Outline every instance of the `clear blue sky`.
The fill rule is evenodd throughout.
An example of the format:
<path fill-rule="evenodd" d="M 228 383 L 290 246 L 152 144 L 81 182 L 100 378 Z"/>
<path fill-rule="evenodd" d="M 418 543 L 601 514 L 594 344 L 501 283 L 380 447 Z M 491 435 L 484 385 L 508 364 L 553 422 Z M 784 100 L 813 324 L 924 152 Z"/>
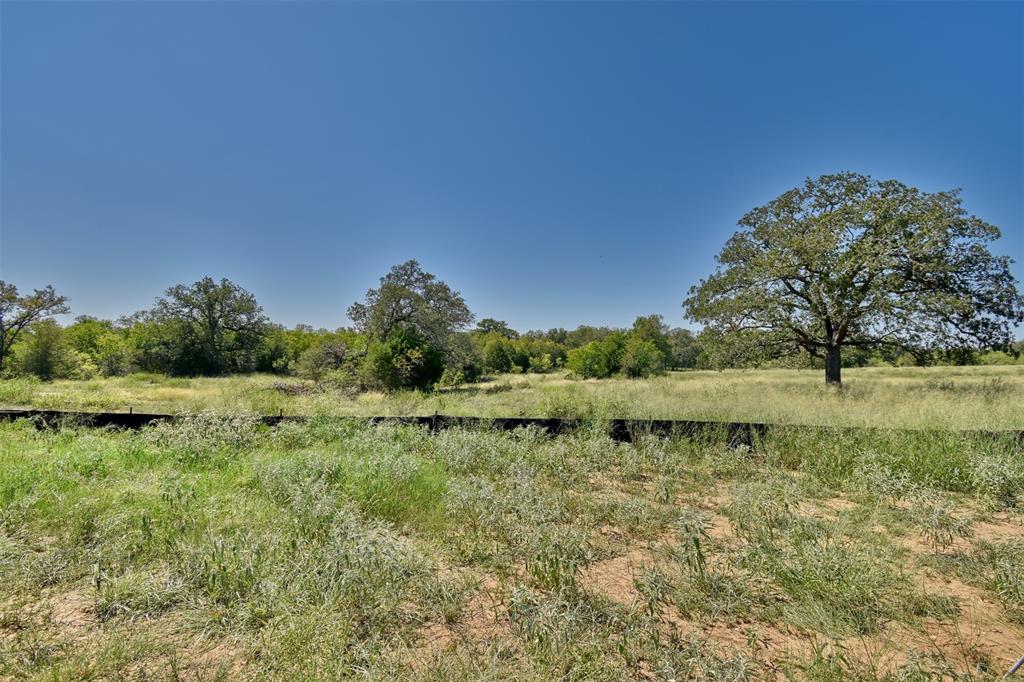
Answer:
<path fill-rule="evenodd" d="M 167 286 L 208 275 L 230 278 L 254 292 L 274 321 L 331 326 L 346 324 L 344 310 L 392 265 L 412 257 L 463 292 L 477 316 L 503 318 L 519 329 L 590 324 L 627 325 L 638 314 L 661 313 L 674 325 L 683 324 L 680 303 L 688 287 L 713 269 L 713 258 L 744 212 L 817 174 L 848 169 L 936 190 L 962 187 L 968 209 L 1004 230 L 997 250 L 1024 261 L 1024 3 L 823 3 L 479 4 L 44 2 L 0 2 L 2 26 L 2 185 L 0 276 L 26 289 L 49 283 L 71 296 L 74 313 L 112 317 L 148 306 Z"/>

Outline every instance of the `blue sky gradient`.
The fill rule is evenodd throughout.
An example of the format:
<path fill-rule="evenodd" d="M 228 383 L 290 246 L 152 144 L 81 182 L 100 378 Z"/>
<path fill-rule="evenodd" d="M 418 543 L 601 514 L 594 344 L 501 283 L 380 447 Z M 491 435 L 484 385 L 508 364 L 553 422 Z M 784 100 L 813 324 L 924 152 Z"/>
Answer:
<path fill-rule="evenodd" d="M 638 314 L 661 313 L 672 325 L 683 325 L 680 303 L 689 287 L 714 268 L 714 258 L 741 215 L 813 175 L 849 169 L 934 190 L 962 187 L 967 208 L 1004 230 L 995 250 L 1024 261 L 1024 4 L 1018 3 L 436 3 L 38 3 L 0 2 L 0 277 L 27 289 L 49 283 L 70 296 L 74 313 L 113 317 L 146 307 L 169 285 L 209 276 L 230 278 L 254 292 L 274 321 L 333 327 L 346 323 L 345 310 L 393 264 L 412 258 L 462 291 L 477 316 L 501 318 L 520 329 L 587 324 L 627 325 Z"/>

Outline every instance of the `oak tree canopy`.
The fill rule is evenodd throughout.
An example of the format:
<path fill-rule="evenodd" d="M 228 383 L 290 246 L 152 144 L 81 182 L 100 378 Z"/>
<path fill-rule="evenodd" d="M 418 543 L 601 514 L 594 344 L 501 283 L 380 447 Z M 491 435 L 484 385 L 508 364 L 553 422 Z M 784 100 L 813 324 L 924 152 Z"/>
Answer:
<path fill-rule="evenodd" d="M 958 190 L 928 193 L 894 180 L 877 181 L 860 173 L 844 172 L 812 179 L 743 216 L 736 231 L 719 254 L 716 272 L 691 288 L 683 306 L 690 320 L 704 323 L 706 332 L 734 355 L 778 356 L 803 350 L 825 361 L 826 383 L 840 384 L 842 348 L 892 346 L 918 354 L 930 349 L 1003 348 L 1011 345 L 1014 325 L 1024 320 L 1021 297 L 1009 268 L 1011 259 L 991 254 L 987 245 L 1000 237 L 999 229 L 964 210 Z"/>

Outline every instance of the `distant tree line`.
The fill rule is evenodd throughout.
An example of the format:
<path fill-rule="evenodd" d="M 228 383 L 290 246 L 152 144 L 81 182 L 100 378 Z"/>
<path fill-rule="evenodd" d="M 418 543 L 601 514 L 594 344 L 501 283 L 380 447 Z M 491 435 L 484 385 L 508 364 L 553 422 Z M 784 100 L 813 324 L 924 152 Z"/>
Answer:
<path fill-rule="evenodd" d="M 0 374 L 5 377 L 30 375 L 45 380 L 60 378 L 81 379 L 146 372 L 180 376 L 215 376 L 258 372 L 297 376 L 359 390 L 427 389 L 477 381 L 486 374 L 567 372 L 582 379 L 650 377 L 672 370 L 750 365 L 722 352 L 723 346 L 715 328 L 701 333 L 667 326 L 659 315 L 639 316 L 628 329 L 586 326 L 519 333 L 502 320 L 487 318 L 476 321 L 460 293 L 420 267 L 415 260 L 393 267 L 364 298 L 347 309 L 354 326 L 330 330 L 301 325 L 289 329 L 270 321 L 252 294 L 231 281 L 206 278 L 192 284 L 171 286 L 149 309 L 111 321 L 82 315 L 65 327 L 52 318 L 69 312 L 68 300 L 49 287 L 22 296 L 12 284 L 0 282 Z M 946 350 L 909 354 L 894 348 L 851 348 L 842 358 L 843 366 L 931 364 L 1007 364 L 1023 362 L 1024 342 L 1004 351 Z M 757 366 L 822 367 L 823 360 L 808 353 L 759 360 Z"/>
<path fill-rule="evenodd" d="M 328 330 L 302 325 L 289 329 L 271 322 L 251 293 L 231 281 L 206 278 L 192 284 L 173 285 L 148 309 L 110 321 L 82 315 L 63 327 L 53 317 L 69 312 L 68 301 L 50 287 L 22 296 L 12 284 L 2 284 L 3 305 L 0 309 L 0 373 L 6 377 L 30 375 L 46 380 L 60 378 L 84 379 L 144 372 L 181 376 L 215 376 L 258 372 L 297 376 L 358 389 L 392 390 L 456 385 L 479 380 L 482 376 L 507 373 L 545 373 L 568 370 L 585 379 L 617 375 L 637 377 L 697 366 L 697 337 L 688 330 L 667 328 L 659 316 L 640 317 L 631 329 L 583 326 L 573 330 L 557 329 L 519 333 L 504 322 L 488 318 L 477 322 L 460 294 L 411 260 L 391 269 L 364 298 L 347 309 L 353 327 Z"/>
<path fill-rule="evenodd" d="M 566 371 L 582 379 L 649 377 L 673 369 L 770 366 L 823 368 L 827 384 L 841 384 L 841 368 L 877 364 L 1021 363 L 1022 342 L 1013 343 L 1013 330 L 1024 321 L 1024 303 L 1006 256 L 993 255 L 987 246 L 999 238 L 1000 230 L 965 211 L 958 191 L 927 193 L 894 180 L 878 181 L 858 173 L 842 172 L 813 179 L 746 213 L 718 256 L 717 270 L 692 288 L 682 306 L 688 319 L 703 326 L 700 334 L 667 326 L 659 315 L 638 317 L 630 328 L 583 327 L 519 333 L 500 320 L 486 318 L 477 323 L 462 296 L 412 260 L 396 266 L 347 311 L 354 327 L 331 331 L 300 326 L 290 330 L 270 322 L 252 294 L 231 281 L 209 279 L 170 287 L 152 308 L 114 321 L 79 316 L 74 324 L 62 328 L 52 318 L 69 312 L 66 298 L 49 286 L 21 296 L 14 285 L 0 281 L 0 376 L 33 375 L 42 378 L 107 376 L 139 371 L 192 376 L 261 372 L 292 374 L 360 389 L 422 389 L 472 382 L 487 374 Z"/>

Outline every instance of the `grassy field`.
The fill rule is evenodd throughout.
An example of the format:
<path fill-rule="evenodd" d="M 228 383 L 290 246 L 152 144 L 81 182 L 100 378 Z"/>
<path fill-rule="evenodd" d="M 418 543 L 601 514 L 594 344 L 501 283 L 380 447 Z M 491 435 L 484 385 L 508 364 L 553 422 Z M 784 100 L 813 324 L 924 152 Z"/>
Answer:
<path fill-rule="evenodd" d="M 839 392 L 824 385 L 820 370 L 687 371 L 647 380 L 620 379 L 579 381 L 560 375 L 503 375 L 486 382 L 432 393 L 352 394 L 317 386 L 300 380 L 268 376 L 193 379 L 143 375 L 85 381 L 56 381 L 48 383 L 26 380 L 0 381 L 0 406 L 32 406 L 58 409 L 163 412 L 216 410 L 229 412 L 246 411 L 268 414 L 398 415 L 442 413 L 475 416 L 559 416 L 702 419 L 807 424 L 977 429 L 1024 429 L 1024 366 L 917 368 L 865 368 L 844 370 L 844 387 Z"/>
<path fill-rule="evenodd" d="M 432 436 L 414 427 L 370 427 L 324 419 L 266 429 L 243 417 L 206 413 L 134 433 L 73 428 L 41 432 L 24 422 L 0 425 L 0 678 L 51 680 L 417 679 L 430 680 L 503 679 L 997 679 L 1024 650 L 1024 453 L 1019 442 L 930 432 L 817 433 L 779 428 L 755 449 L 730 449 L 719 443 L 655 440 L 619 445 L 595 430 L 552 439 L 528 430 L 511 434 L 452 430 Z"/>

